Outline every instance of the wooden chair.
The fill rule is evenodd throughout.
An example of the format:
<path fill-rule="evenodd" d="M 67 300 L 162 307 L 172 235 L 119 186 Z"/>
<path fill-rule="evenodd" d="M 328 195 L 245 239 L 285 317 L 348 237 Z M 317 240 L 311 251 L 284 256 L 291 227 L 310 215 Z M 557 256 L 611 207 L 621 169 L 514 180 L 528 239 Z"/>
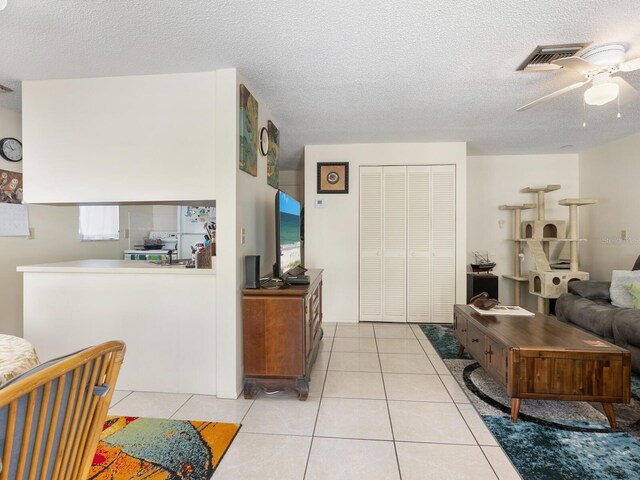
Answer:
<path fill-rule="evenodd" d="M 17 479 L 68 480 L 85 479 L 91 466 L 125 352 L 125 344 L 120 341 L 110 341 L 43 364 L 12 380 L 0 389 L 0 452 L 2 464 L 0 475 L 0 480 Z"/>

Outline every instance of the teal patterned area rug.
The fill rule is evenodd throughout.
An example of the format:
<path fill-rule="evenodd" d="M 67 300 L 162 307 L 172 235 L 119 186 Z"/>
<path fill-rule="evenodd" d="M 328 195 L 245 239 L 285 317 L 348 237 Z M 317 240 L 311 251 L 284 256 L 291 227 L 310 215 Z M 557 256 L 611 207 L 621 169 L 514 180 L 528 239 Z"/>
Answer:
<path fill-rule="evenodd" d="M 632 399 L 629 405 L 615 404 L 618 428 L 612 431 L 599 404 L 583 402 L 570 402 L 523 400 L 517 425 L 510 421 L 510 400 L 503 388 L 493 381 L 475 361 L 466 352 L 463 358 L 457 358 L 458 345 L 451 325 L 422 324 L 421 328 L 482 417 L 485 423 L 525 480 L 555 480 L 578 479 L 583 480 L 640 479 L 640 376 L 632 373 Z"/>

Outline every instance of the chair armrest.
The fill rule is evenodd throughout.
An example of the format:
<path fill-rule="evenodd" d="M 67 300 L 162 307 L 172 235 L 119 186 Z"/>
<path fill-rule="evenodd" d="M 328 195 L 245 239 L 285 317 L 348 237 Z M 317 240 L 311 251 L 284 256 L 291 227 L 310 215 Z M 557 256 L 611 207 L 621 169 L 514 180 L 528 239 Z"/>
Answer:
<path fill-rule="evenodd" d="M 610 289 L 611 283 L 608 282 L 585 280 L 575 280 L 568 283 L 568 292 L 591 300 L 601 300 L 610 301 Z"/>

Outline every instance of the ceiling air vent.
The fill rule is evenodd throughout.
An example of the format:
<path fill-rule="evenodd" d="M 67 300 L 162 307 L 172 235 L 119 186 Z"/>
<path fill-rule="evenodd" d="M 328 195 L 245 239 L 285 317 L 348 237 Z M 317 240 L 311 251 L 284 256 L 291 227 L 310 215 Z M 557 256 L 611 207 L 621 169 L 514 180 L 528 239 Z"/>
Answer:
<path fill-rule="evenodd" d="M 8 93 L 13 91 L 13 90 L 5 86 L 0 84 L 0 93 Z"/>
<path fill-rule="evenodd" d="M 556 45 L 538 46 L 517 69 L 519 71 L 538 71 L 555 70 L 561 67 L 550 62 L 567 57 L 574 56 L 584 48 L 588 44 L 566 44 L 562 45 Z"/>

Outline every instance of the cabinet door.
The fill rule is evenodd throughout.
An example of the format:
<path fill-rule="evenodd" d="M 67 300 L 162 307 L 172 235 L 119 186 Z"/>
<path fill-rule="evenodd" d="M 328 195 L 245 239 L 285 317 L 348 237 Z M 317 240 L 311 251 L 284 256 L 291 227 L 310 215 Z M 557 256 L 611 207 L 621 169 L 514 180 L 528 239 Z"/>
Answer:
<path fill-rule="evenodd" d="M 382 210 L 382 204 L 383 200 L 382 191 L 382 167 L 360 167 L 360 307 L 360 321 L 382 321 L 382 287 L 383 283 L 382 252 L 383 219 Z"/>
<path fill-rule="evenodd" d="M 486 338 L 484 333 L 477 328 L 470 322 L 467 324 L 467 348 L 470 354 L 481 366 L 486 367 Z"/>
<path fill-rule="evenodd" d="M 452 321 L 453 309 L 455 297 L 455 167 L 449 165 L 432 167 L 432 260 L 431 289 L 432 313 L 430 321 L 437 323 L 448 323 Z"/>
<path fill-rule="evenodd" d="M 382 320 L 388 322 L 406 322 L 406 240 L 407 236 L 406 211 L 406 167 L 384 167 L 383 174 L 383 311 Z"/>
<path fill-rule="evenodd" d="M 508 349 L 501 343 L 493 339 L 488 337 L 486 343 L 486 370 L 497 382 L 506 387 L 507 383 L 507 375 Z"/>
<path fill-rule="evenodd" d="M 431 318 L 431 192 L 431 166 L 408 166 L 407 171 L 407 292 L 407 321 L 412 322 L 429 322 Z"/>
<path fill-rule="evenodd" d="M 468 346 L 467 345 L 467 340 L 468 322 L 466 318 L 462 315 L 454 313 L 454 334 L 459 343 L 464 347 Z"/>

